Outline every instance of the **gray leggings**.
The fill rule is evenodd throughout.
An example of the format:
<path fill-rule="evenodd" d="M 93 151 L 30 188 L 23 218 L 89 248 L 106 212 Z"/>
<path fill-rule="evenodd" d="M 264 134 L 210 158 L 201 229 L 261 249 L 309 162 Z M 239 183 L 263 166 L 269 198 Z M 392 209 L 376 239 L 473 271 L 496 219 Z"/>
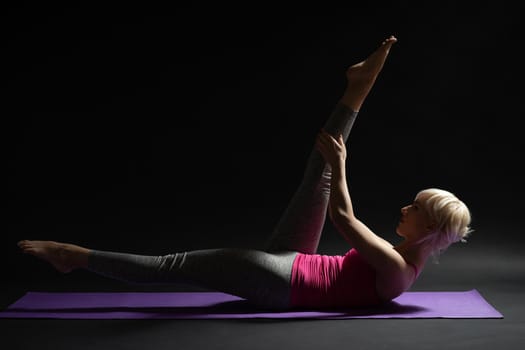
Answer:
<path fill-rule="evenodd" d="M 157 284 L 180 283 L 188 283 L 242 297 L 262 308 L 285 309 L 289 307 L 291 269 L 297 252 L 312 254 L 316 253 L 326 217 L 330 188 L 331 168 L 314 147 L 310 154 L 302 181 L 263 249 L 211 249 L 182 252 L 161 256 L 150 256 L 92 250 L 89 258 L 88 269 L 101 275 L 132 283 L 153 283 Z M 358 113 L 338 102 L 323 128 L 334 136 L 342 133 L 345 143 Z"/>

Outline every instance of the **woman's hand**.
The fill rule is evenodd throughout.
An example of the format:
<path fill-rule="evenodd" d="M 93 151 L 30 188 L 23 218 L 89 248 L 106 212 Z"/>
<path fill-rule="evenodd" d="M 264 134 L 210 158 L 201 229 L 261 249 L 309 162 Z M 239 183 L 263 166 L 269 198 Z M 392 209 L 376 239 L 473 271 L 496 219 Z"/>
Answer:
<path fill-rule="evenodd" d="M 343 137 L 341 133 L 336 140 L 333 136 L 322 129 L 317 136 L 316 141 L 316 147 L 323 157 L 327 163 L 329 163 L 332 167 L 342 165 L 344 165 L 347 155 L 346 149 Z"/>

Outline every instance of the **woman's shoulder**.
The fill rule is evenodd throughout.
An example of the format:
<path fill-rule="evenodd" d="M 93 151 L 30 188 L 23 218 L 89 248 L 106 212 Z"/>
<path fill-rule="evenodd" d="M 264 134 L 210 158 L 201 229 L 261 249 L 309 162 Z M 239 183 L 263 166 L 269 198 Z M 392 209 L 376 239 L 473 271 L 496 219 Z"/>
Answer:
<path fill-rule="evenodd" d="M 390 268 L 384 271 L 378 271 L 376 278 L 376 283 L 378 294 L 384 300 L 390 300 L 400 295 L 411 287 L 417 277 L 418 272 L 414 265 L 407 262 L 405 260 L 402 256 L 393 249 L 392 250 L 398 255 L 396 261 L 394 262 L 395 268 Z"/>

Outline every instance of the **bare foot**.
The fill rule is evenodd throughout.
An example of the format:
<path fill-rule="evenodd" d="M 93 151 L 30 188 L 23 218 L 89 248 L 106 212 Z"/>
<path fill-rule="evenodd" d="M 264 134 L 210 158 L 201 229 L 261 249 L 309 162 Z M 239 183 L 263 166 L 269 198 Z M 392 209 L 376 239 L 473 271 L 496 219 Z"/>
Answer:
<path fill-rule="evenodd" d="M 368 58 L 363 61 L 353 65 L 349 67 L 346 73 L 347 79 L 351 81 L 356 80 L 365 80 L 369 81 L 375 79 L 381 70 L 388 55 L 391 47 L 397 40 L 393 35 L 384 41 Z"/>
<path fill-rule="evenodd" d="M 365 60 L 353 65 L 347 69 L 346 73 L 347 81 L 347 87 L 342 99 L 342 102 L 346 104 L 351 108 L 358 111 L 375 82 L 376 79 L 382 69 L 388 55 L 391 47 L 397 40 L 394 36 L 390 36 L 367 58 Z"/>
<path fill-rule="evenodd" d="M 24 253 L 32 255 L 44 260 L 51 264 L 59 271 L 63 273 L 67 273 L 77 268 L 86 267 L 89 250 L 75 245 L 50 241 L 34 241 L 24 240 L 17 243 Z"/>

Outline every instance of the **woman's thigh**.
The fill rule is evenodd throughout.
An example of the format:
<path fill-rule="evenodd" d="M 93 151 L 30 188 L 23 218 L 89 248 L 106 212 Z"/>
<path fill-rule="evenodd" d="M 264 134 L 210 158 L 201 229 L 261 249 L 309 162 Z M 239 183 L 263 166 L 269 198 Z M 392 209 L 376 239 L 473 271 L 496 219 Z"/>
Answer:
<path fill-rule="evenodd" d="M 178 266 L 176 276 L 181 277 L 187 282 L 234 295 L 244 298 L 261 307 L 284 308 L 289 307 L 291 273 L 293 262 L 297 253 L 289 251 L 274 252 L 270 253 L 258 250 L 245 249 L 223 248 L 191 251 L 179 256 L 183 261 L 175 262 L 176 258 L 174 255 L 168 255 L 166 259 L 171 260 L 173 265 Z"/>

